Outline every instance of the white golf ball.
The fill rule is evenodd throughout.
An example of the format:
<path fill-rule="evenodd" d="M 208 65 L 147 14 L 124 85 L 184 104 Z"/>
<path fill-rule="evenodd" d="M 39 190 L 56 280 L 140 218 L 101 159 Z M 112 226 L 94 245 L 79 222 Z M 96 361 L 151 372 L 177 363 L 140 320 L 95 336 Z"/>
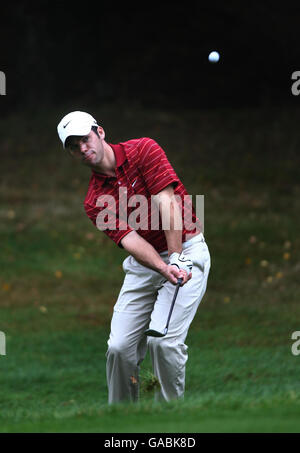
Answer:
<path fill-rule="evenodd" d="M 215 63 L 219 61 L 220 57 L 219 53 L 217 51 L 213 51 L 209 53 L 208 59 L 211 63 Z"/>

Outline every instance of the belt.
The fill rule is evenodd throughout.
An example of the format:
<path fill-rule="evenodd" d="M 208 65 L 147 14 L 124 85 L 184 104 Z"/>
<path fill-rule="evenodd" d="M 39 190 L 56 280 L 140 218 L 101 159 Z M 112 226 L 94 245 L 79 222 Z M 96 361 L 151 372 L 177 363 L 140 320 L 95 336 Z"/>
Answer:
<path fill-rule="evenodd" d="M 189 240 L 182 243 L 182 249 L 184 250 L 190 246 L 191 244 L 199 242 L 205 242 L 205 239 L 203 233 L 200 233 L 194 236 L 190 239 Z M 168 250 L 164 250 L 166 251 L 160 252 L 160 256 L 163 257 L 167 256 L 168 254 Z"/>
<path fill-rule="evenodd" d="M 197 235 L 192 237 L 192 238 L 187 241 L 185 241 L 182 245 L 183 250 L 187 248 L 192 244 L 198 242 L 205 242 L 205 239 L 203 233 L 201 233 Z"/>

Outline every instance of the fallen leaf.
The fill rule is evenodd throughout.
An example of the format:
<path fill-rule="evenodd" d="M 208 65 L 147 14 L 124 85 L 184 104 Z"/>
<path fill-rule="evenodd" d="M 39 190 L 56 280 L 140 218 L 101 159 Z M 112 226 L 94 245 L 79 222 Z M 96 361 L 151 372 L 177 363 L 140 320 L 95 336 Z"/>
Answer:
<path fill-rule="evenodd" d="M 137 380 L 134 376 L 131 376 L 130 379 L 132 383 L 133 384 L 137 384 L 138 381 Z"/>
<path fill-rule="evenodd" d="M 11 289 L 11 285 L 7 283 L 3 283 L 2 286 L 2 290 L 5 291 L 9 291 Z"/>
<path fill-rule="evenodd" d="M 8 210 L 7 213 L 7 218 L 12 219 L 14 219 L 16 215 L 14 210 Z"/>
<path fill-rule="evenodd" d="M 78 259 L 77 260 L 81 258 L 81 254 L 77 252 L 78 253 L 74 253 L 73 255 L 74 259 Z"/>

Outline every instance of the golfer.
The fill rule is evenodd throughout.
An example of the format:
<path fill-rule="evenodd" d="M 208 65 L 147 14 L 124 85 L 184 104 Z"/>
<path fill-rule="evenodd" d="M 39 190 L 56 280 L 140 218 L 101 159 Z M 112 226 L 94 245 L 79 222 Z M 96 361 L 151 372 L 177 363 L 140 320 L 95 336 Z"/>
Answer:
<path fill-rule="evenodd" d="M 65 115 L 56 128 L 64 147 L 75 159 L 92 169 L 84 205 L 85 211 L 92 222 L 120 247 L 125 249 L 129 254 L 123 263 L 125 278 L 113 311 L 107 354 L 107 379 L 109 404 L 124 401 L 137 401 L 139 396 L 139 367 L 149 349 L 154 373 L 161 385 L 155 398 L 167 401 L 183 397 L 185 388 L 185 369 L 188 356 L 185 341 L 189 327 L 206 290 L 210 266 L 210 254 L 202 232 L 202 227 L 186 190 L 159 144 L 151 138 L 145 137 L 114 144 L 105 141 L 105 131 L 89 113 L 77 111 Z M 146 336 L 144 331 L 149 328 L 160 332 L 164 329 L 177 282 L 182 277 L 182 283 L 178 293 L 167 334 L 161 338 Z"/>

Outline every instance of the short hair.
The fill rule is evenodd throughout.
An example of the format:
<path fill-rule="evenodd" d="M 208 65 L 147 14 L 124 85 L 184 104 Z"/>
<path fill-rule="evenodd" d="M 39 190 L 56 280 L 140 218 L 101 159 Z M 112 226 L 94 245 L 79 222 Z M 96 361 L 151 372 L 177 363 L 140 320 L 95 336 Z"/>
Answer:
<path fill-rule="evenodd" d="M 100 136 L 98 132 L 98 126 L 92 126 L 91 130 L 100 138 Z"/>

